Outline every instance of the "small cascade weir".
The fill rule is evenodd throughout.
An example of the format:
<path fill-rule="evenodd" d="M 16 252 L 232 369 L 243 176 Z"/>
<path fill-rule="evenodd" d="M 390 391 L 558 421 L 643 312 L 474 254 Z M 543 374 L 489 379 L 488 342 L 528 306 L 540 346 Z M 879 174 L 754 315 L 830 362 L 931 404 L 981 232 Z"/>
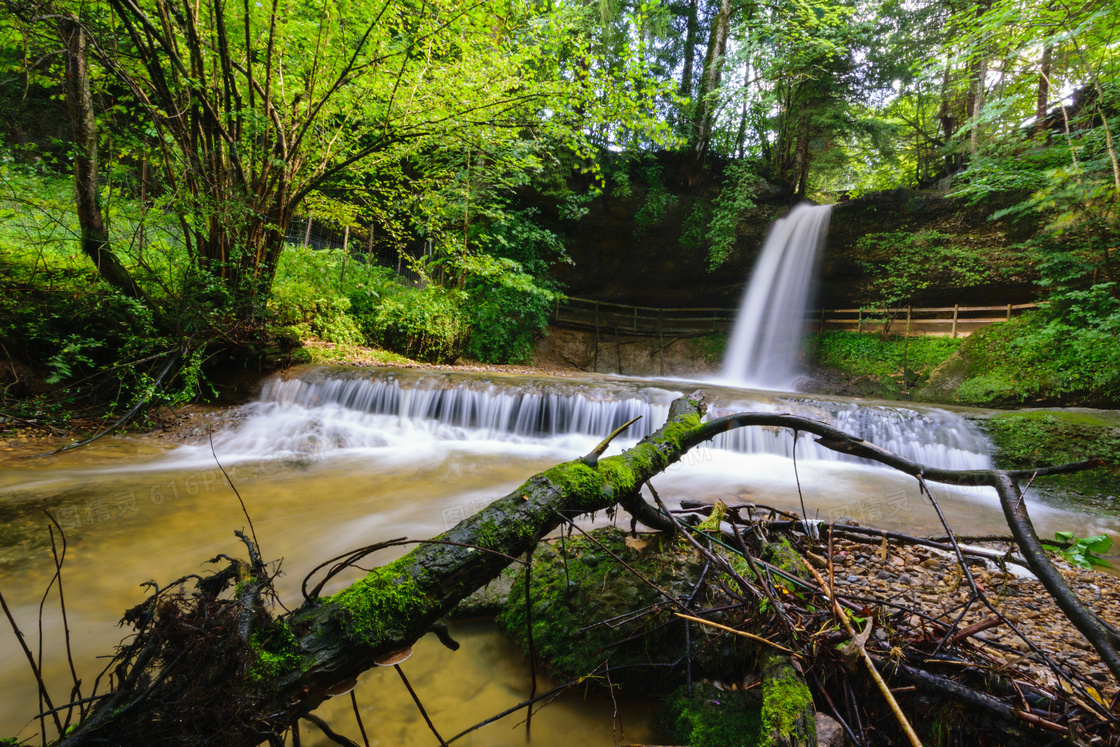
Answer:
<path fill-rule="evenodd" d="M 237 430 L 222 434 L 223 449 L 236 453 L 252 453 L 260 450 L 357 449 L 409 444 L 413 438 L 442 441 L 571 442 L 567 448 L 582 449 L 635 417 L 642 416 L 619 440 L 620 445 L 632 443 L 656 430 L 666 421 L 670 402 L 682 393 L 638 382 L 610 382 L 610 386 L 592 386 L 578 381 L 543 377 L 508 380 L 465 374 L 418 375 L 389 369 L 379 371 L 311 368 L 296 376 L 271 378 Z M 743 399 L 744 393 L 715 389 L 708 392 L 710 418 L 741 411 L 786 412 L 822 420 L 885 448 L 931 466 L 962 469 L 988 467 L 988 443 L 966 420 L 950 412 L 806 399 Z M 712 444 L 716 449 L 793 457 L 795 444 L 789 429 L 745 428 L 718 436 Z M 795 445 L 798 460 L 860 461 L 821 447 L 805 435 Z"/>
<path fill-rule="evenodd" d="M 816 272 L 820 250 L 826 237 L 831 207 L 801 204 L 775 222 L 770 231 L 754 268 L 736 320 L 724 359 L 723 378 L 735 385 L 787 391 L 793 383 L 806 309 Z"/>

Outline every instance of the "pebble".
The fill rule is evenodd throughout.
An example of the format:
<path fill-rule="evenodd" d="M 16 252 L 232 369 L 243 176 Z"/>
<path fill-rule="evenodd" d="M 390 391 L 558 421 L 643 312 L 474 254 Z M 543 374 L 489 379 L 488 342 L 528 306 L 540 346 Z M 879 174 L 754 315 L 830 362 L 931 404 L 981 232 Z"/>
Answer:
<path fill-rule="evenodd" d="M 890 543 L 887 561 L 879 555 L 879 542 L 864 544 L 845 540 L 835 542 L 833 559 L 836 569 L 836 584 L 851 589 L 861 586 L 859 594 L 909 605 L 948 626 L 960 611 L 959 603 L 969 599 L 972 593 L 955 560 L 928 550 Z M 1100 681 L 1102 695 L 1108 699 L 1117 694 L 1111 678 L 1096 652 L 1057 607 L 1038 581 L 970 561 L 976 582 L 985 589 L 989 600 L 1046 655 L 1071 669 Z M 959 654 L 971 657 L 989 657 L 1045 687 L 1061 687 L 1050 668 L 1035 665 L 1030 645 L 1021 639 L 1005 624 L 980 632 L 960 644 Z M 1120 627 L 1120 577 L 1076 568 L 1059 559 L 1056 564 L 1072 587 L 1100 615 L 1113 626 Z M 903 611 L 904 618 L 893 624 L 916 635 L 933 635 L 929 623 L 919 615 Z M 974 604 L 959 625 L 961 629 L 992 615 L 983 604 Z M 893 636 L 883 644 L 906 646 Z M 994 543 L 991 547 L 1003 553 L 1007 548 Z M 883 608 L 891 615 L 893 608 Z"/>

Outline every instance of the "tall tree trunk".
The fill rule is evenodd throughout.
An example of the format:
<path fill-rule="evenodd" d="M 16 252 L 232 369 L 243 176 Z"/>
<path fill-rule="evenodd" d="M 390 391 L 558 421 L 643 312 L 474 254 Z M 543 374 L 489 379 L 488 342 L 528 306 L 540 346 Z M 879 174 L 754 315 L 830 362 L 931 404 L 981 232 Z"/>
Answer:
<path fill-rule="evenodd" d="M 688 10 L 683 69 L 680 84 L 678 91 L 681 97 L 690 99 L 692 91 L 692 82 L 696 42 L 698 27 L 697 10 L 698 0 L 690 0 Z"/>
<path fill-rule="evenodd" d="M 691 144 L 696 164 L 702 163 L 706 160 L 714 123 L 716 101 L 730 28 L 731 14 L 731 0 L 721 0 L 719 9 L 712 23 L 708 46 L 696 99 L 696 105 L 693 121 Z"/>
<path fill-rule="evenodd" d="M 956 131 L 956 122 L 953 109 L 952 76 L 952 68 L 950 63 L 946 63 L 941 86 L 940 97 L 939 119 L 943 143 L 952 143 L 952 138 Z M 953 173 L 957 164 L 954 154 L 945 151 L 943 168 L 945 177 Z"/>
<path fill-rule="evenodd" d="M 1045 123 L 1048 113 L 1049 96 L 1053 49 L 1052 45 L 1047 44 L 1044 48 L 1040 64 L 1040 70 L 1037 93 L 1036 108 L 1036 119 L 1034 130 L 1036 134 L 1042 133 L 1046 127 Z"/>
<path fill-rule="evenodd" d="M 807 181 L 811 159 L 810 148 L 810 137 L 807 123 L 803 123 L 802 130 L 797 140 L 794 166 L 797 186 L 796 195 L 800 198 L 805 198 L 807 193 Z"/>
<path fill-rule="evenodd" d="M 76 205 L 80 229 L 81 250 L 91 259 L 102 278 L 117 290 L 132 298 L 143 299 L 143 294 L 124 265 L 110 247 L 109 237 L 103 221 L 98 192 L 98 145 L 92 94 L 89 81 L 89 39 L 80 21 L 74 16 L 66 16 L 58 21 L 62 40 L 65 45 L 66 72 L 65 91 L 72 128 Z"/>
<path fill-rule="evenodd" d="M 988 58 L 982 57 L 976 61 L 973 68 L 974 72 L 970 79 L 969 108 L 969 115 L 971 123 L 970 142 L 970 155 L 976 157 L 979 145 L 980 118 L 985 101 L 987 70 Z"/>

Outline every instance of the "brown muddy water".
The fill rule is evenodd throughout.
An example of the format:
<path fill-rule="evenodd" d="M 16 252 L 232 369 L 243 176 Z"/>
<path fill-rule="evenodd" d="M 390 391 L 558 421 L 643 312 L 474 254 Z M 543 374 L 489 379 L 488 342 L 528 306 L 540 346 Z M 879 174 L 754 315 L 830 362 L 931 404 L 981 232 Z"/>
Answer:
<path fill-rule="evenodd" d="M 349 549 L 394 537 L 424 538 L 436 534 L 548 466 L 583 454 L 616 425 L 640 413 L 646 422 L 628 443 L 664 422 L 669 401 L 686 387 L 680 383 L 600 378 L 581 380 L 317 368 L 300 371 L 266 385 L 260 401 L 242 409 L 234 425 L 214 434 L 214 450 L 246 502 L 266 559 L 283 558 L 278 590 L 289 607 L 298 603 L 300 581 L 315 564 Z M 74 659 L 86 689 L 126 631 L 116 626 L 122 612 L 144 600 L 143 581 L 166 584 L 186 574 L 206 571 L 206 561 L 219 553 L 244 554 L 232 531 L 247 527 L 238 501 L 216 465 L 208 444 L 172 446 L 141 438 L 104 439 L 84 449 L 40 460 L 12 452 L 0 459 L 0 588 L 33 649 L 37 649 L 40 599 L 53 573 L 44 509 L 65 527 L 68 540 L 64 586 Z M 487 623 L 459 623 L 451 630 L 463 646 L 454 654 L 427 635 L 403 667 L 445 739 L 527 698 L 530 678 L 523 657 Z M 810 412 L 941 466 L 983 466 L 985 442 L 956 414 L 840 401 L 821 402 L 711 389 L 717 407 Z M 864 524 L 916 534 L 941 532 L 936 516 L 911 479 L 874 466 L 837 460 L 799 439 L 796 473 L 809 514 L 825 520 L 849 515 Z M 794 510 L 800 505 L 790 439 L 776 431 L 735 442 L 701 446 L 654 483 L 667 500 L 751 500 Z M 620 725 L 609 697 L 570 692 L 534 715 L 531 745 L 664 742 L 655 702 L 619 702 Z M 394 671 L 380 668 L 364 674 L 356 690 L 371 743 L 391 746 L 435 743 Z M 35 737 L 39 704 L 33 678 L 11 631 L 0 630 L 0 736 Z M 994 494 L 951 489 L 933 488 L 955 531 L 966 535 L 1006 532 Z M 66 701 L 69 680 L 57 597 L 52 594 L 42 613 L 44 669 L 56 703 Z M 1030 508 L 1044 537 L 1057 530 L 1120 535 L 1120 520 L 1035 503 Z M 466 745 L 526 745 L 520 713 L 487 726 L 457 742 Z M 348 698 L 340 698 L 317 711 L 337 730 L 360 741 Z M 328 744 L 313 727 L 306 726 L 304 744 Z M 338 578 L 333 591 L 357 577 Z M 555 684 L 541 678 L 538 693 Z"/>

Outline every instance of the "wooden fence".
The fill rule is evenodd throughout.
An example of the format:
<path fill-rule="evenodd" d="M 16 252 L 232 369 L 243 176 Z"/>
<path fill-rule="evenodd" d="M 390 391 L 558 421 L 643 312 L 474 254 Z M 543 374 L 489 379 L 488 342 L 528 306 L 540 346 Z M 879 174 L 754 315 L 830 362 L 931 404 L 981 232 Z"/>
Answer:
<path fill-rule="evenodd" d="M 555 304 L 552 323 L 560 327 L 590 330 L 602 335 L 675 336 L 693 336 L 716 332 L 730 332 L 738 310 L 725 308 L 662 308 L 638 306 L 569 297 Z M 914 336 L 942 336 L 961 337 L 990 324 L 1006 321 L 1024 310 L 1036 308 L 1038 303 L 995 306 L 911 307 L 888 309 L 822 309 L 809 312 L 803 320 L 805 331 L 844 330 L 862 332 L 882 332 L 886 326 L 889 332 Z"/>

